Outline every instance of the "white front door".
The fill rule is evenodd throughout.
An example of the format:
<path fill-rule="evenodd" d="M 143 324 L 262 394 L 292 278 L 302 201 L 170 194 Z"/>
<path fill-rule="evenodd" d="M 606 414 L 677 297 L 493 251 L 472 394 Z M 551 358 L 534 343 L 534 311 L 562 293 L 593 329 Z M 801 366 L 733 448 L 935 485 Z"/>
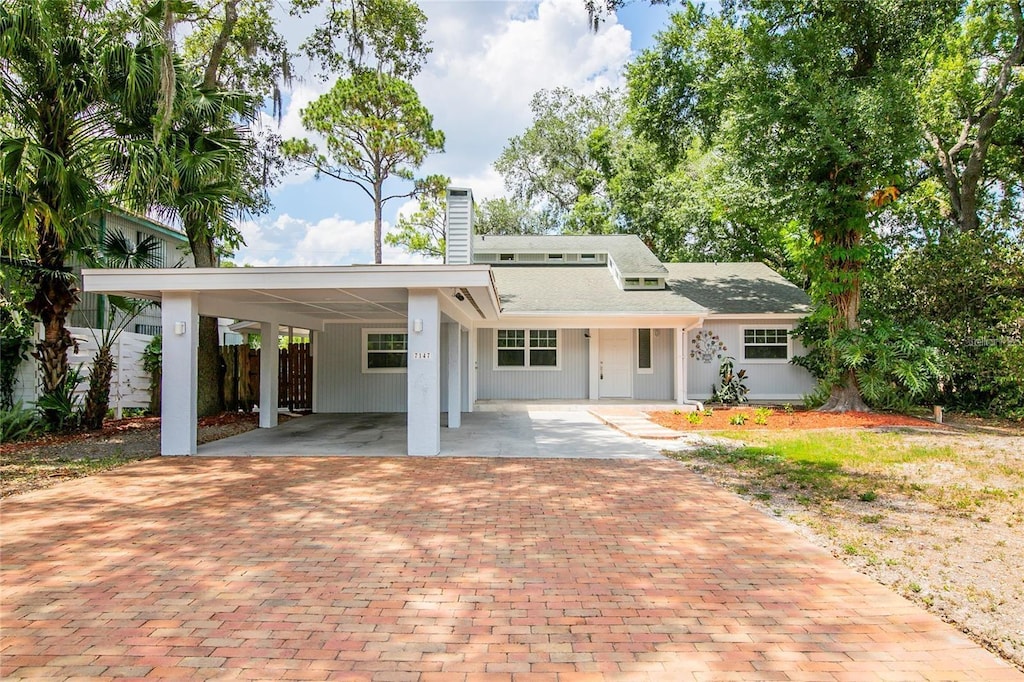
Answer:
<path fill-rule="evenodd" d="M 623 329 L 621 330 L 601 330 L 599 345 L 599 368 L 600 372 L 599 389 L 599 396 L 603 398 L 608 397 L 632 397 L 632 368 L 633 364 L 632 355 L 632 330 Z"/>

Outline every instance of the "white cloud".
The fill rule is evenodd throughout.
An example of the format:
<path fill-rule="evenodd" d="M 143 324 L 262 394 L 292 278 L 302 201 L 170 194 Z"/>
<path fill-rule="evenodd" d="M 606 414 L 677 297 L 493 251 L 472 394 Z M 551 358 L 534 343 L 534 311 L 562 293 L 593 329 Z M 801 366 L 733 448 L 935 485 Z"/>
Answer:
<path fill-rule="evenodd" d="M 373 221 L 353 221 L 336 215 L 313 222 L 283 214 L 271 221 L 262 222 L 246 221 L 237 225 L 246 240 L 246 246 L 240 248 L 235 258 L 240 265 L 269 266 L 297 265 L 301 266 L 367 264 L 373 262 Z M 405 264 L 426 262 L 425 258 L 407 253 L 401 249 L 384 244 L 382 250 L 384 264 Z M 385 234 L 393 228 L 385 222 L 383 227 Z"/>
<path fill-rule="evenodd" d="M 447 175 L 480 174 L 495 160 L 508 138 L 523 131 L 530 122 L 529 102 L 535 91 L 565 86 L 584 93 L 621 85 L 623 68 L 631 54 L 630 33 L 611 16 L 596 33 L 590 31 L 588 14 L 581 0 L 543 0 L 538 4 L 513 3 L 504 7 L 504 11 L 487 18 L 478 11 L 466 11 L 465 3 L 429 3 L 423 7 L 429 14 L 428 35 L 434 42 L 434 52 L 416 84 L 425 102 L 434 115 L 437 126 L 446 131 L 448 152 L 430 166 L 443 166 Z"/>

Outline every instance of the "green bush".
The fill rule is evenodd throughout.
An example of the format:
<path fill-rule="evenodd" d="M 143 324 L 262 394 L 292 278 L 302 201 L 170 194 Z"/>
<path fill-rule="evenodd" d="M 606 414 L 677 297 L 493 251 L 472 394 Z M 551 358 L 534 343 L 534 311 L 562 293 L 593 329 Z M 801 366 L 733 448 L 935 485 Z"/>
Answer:
<path fill-rule="evenodd" d="M 0 411 L 0 442 L 6 443 L 11 442 L 17 442 L 30 439 L 45 430 L 36 410 L 24 408 L 19 401 L 9 410 Z"/>
<path fill-rule="evenodd" d="M 727 357 L 720 362 L 719 375 L 720 383 L 712 387 L 712 400 L 726 404 L 737 404 L 746 402 L 749 389 L 745 384 L 746 370 L 734 371 L 735 358 Z"/>

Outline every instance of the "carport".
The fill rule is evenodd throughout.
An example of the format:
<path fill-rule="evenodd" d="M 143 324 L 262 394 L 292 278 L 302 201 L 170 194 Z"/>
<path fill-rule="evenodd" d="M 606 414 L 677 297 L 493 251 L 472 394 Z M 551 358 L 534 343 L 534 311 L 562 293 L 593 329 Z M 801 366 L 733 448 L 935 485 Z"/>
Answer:
<path fill-rule="evenodd" d="M 166 455 L 191 455 L 197 453 L 197 361 L 199 316 L 224 317 L 260 322 L 263 338 L 274 338 L 280 324 L 310 329 L 315 375 L 318 366 L 317 339 L 329 323 L 403 324 L 408 334 L 406 436 L 407 455 L 436 455 L 441 451 L 441 412 L 448 411 L 448 429 L 461 426 L 463 354 L 468 354 L 471 367 L 474 350 L 471 335 L 463 333 L 478 322 L 497 320 L 499 305 L 489 265 L 366 265 L 326 267 L 274 267 L 225 269 L 83 270 L 84 291 L 150 299 L 161 303 L 163 346 L 162 365 L 161 454 Z M 261 354 L 260 428 L 277 426 L 277 353 Z M 442 325 L 449 325 L 446 348 L 440 346 Z M 446 354 L 447 374 L 442 378 L 440 371 L 442 353 Z M 441 406 L 442 381 L 447 391 L 447 406 Z"/>

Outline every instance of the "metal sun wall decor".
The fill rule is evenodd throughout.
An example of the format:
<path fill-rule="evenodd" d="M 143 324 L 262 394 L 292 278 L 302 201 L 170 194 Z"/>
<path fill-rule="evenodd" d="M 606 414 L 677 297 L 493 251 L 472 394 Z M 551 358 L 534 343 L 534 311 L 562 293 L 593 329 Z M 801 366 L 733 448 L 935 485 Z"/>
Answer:
<path fill-rule="evenodd" d="M 719 336 L 710 331 L 700 330 L 691 341 L 692 347 L 690 353 L 690 357 L 698 360 L 708 365 L 715 360 L 723 358 L 724 352 L 728 350 L 725 345 L 721 340 Z"/>

